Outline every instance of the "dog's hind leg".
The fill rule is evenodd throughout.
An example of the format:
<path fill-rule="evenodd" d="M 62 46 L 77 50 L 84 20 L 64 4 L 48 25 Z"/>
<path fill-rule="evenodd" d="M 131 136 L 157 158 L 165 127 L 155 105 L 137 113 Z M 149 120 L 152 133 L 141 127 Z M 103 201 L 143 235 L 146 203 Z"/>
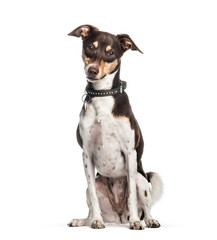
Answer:
<path fill-rule="evenodd" d="M 156 188 L 157 186 L 152 183 L 154 182 L 152 181 L 151 180 L 152 185 L 152 189 L 150 189 L 149 183 L 145 177 L 144 177 L 139 173 L 137 173 L 137 191 L 139 200 L 139 204 L 143 210 L 144 212 L 144 220 L 146 224 L 147 227 L 152 228 L 156 228 L 160 227 L 160 225 L 158 221 L 153 219 L 150 213 L 151 207 L 156 200 L 158 200 L 153 197 L 156 197 Z M 155 174 L 155 179 L 156 177 L 159 182 L 157 183 L 161 185 L 157 187 L 161 188 L 157 191 L 161 191 L 158 197 L 159 198 L 161 193 L 162 192 L 162 183 L 159 177 L 154 173 L 151 174 Z"/>

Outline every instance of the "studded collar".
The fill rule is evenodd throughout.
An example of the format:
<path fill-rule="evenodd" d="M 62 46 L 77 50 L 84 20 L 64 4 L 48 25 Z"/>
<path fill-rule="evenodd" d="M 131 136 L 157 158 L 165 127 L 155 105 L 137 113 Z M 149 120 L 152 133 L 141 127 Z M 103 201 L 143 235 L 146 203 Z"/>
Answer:
<path fill-rule="evenodd" d="M 85 90 L 86 90 L 86 94 L 85 94 L 88 99 L 89 96 L 89 99 L 88 100 L 94 97 L 100 97 L 111 96 L 115 95 L 119 93 L 121 93 L 126 89 L 127 85 L 128 84 L 124 81 L 120 81 L 120 85 L 119 87 L 108 90 L 97 90 L 90 88 L 89 88 L 88 84 L 87 86 Z"/>

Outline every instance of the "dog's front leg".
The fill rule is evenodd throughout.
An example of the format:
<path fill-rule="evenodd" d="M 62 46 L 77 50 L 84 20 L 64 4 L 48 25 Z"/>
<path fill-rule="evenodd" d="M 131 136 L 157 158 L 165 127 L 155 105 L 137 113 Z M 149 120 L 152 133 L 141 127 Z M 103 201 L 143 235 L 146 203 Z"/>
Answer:
<path fill-rule="evenodd" d="M 130 223 L 130 229 L 140 230 L 144 228 L 138 216 L 137 196 L 136 180 L 137 170 L 137 158 L 136 160 L 137 155 L 136 150 L 133 149 L 132 151 L 128 151 L 125 155 L 126 156 L 128 173 L 127 175 L 128 177 L 128 190 L 129 194 L 128 201 L 128 205 L 130 217 L 129 221 Z"/>
<path fill-rule="evenodd" d="M 83 154 L 83 160 L 86 178 L 87 178 L 88 189 L 90 201 L 90 205 L 92 212 L 93 220 L 92 218 L 92 223 L 91 227 L 97 229 L 104 228 L 105 226 L 103 222 L 102 216 L 99 204 L 98 198 L 96 193 L 95 182 L 95 168 L 92 159 L 91 155 L 84 151 Z"/>

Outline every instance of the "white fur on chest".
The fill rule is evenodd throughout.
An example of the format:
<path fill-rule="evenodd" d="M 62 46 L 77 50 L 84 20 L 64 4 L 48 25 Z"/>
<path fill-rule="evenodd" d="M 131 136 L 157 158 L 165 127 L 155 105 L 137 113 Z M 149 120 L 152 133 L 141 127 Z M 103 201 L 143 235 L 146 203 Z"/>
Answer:
<path fill-rule="evenodd" d="M 114 98 L 110 96 L 107 97 L 99 97 L 93 98 L 91 103 L 89 104 L 86 112 L 84 113 L 82 112 L 80 116 L 79 130 L 83 141 L 83 147 L 84 151 L 88 153 L 91 157 L 99 173 L 105 176 L 112 177 L 116 177 L 125 176 L 127 173 L 126 166 L 126 162 L 123 154 L 134 147 L 134 131 L 131 129 L 129 121 L 127 118 L 123 117 L 118 118 L 113 116 L 112 112 L 114 105 Z"/>

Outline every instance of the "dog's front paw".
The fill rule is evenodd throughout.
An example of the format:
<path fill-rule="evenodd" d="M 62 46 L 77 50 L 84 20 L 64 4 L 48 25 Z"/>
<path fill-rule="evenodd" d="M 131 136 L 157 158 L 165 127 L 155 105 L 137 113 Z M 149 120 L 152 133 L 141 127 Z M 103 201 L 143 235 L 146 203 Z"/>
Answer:
<path fill-rule="evenodd" d="M 139 221 L 134 221 L 136 222 L 131 222 L 130 225 L 130 229 L 137 230 L 143 230 L 144 228 L 143 224 Z"/>
<path fill-rule="evenodd" d="M 104 223 L 98 220 L 94 220 L 92 223 L 91 228 L 96 229 L 100 229 L 105 228 L 105 227 Z"/>
<path fill-rule="evenodd" d="M 67 225 L 70 227 L 80 227 L 85 225 L 85 223 L 86 219 L 72 219 Z"/>
<path fill-rule="evenodd" d="M 160 223 L 156 220 L 152 219 L 149 219 L 145 221 L 148 228 L 159 228 L 160 227 Z"/>

